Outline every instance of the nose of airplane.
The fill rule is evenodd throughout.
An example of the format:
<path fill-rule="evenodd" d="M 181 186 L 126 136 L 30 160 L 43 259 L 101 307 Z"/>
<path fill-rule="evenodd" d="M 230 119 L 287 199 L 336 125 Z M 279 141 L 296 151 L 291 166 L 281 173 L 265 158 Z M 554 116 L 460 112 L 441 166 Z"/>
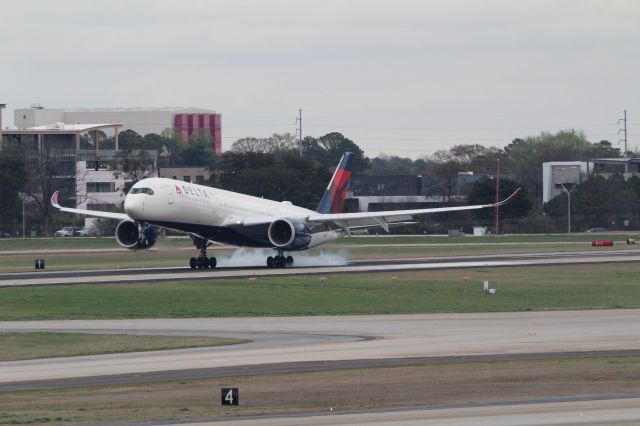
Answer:
<path fill-rule="evenodd" d="M 124 204 L 124 209 L 127 215 L 133 219 L 141 219 L 144 209 L 144 202 L 139 195 L 130 194 L 126 196 Z"/>

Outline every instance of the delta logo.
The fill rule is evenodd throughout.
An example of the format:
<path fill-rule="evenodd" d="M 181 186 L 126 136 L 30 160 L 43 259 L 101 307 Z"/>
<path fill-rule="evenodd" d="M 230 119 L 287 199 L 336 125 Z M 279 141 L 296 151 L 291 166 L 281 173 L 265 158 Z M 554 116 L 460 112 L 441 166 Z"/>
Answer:
<path fill-rule="evenodd" d="M 190 195 L 203 198 L 210 198 L 206 191 L 197 188 L 193 188 L 188 186 L 182 185 L 181 186 L 175 185 L 176 194 L 181 196 L 186 195 Z"/>

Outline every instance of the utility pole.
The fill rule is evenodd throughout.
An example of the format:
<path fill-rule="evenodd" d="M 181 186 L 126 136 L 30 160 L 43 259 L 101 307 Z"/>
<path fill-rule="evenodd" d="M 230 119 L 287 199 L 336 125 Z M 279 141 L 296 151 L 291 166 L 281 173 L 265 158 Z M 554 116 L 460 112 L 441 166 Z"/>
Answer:
<path fill-rule="evenodd" d="M 25 239 L 26 237 L 25 217 L 25 197 L 23 193 L 22 200 L 22 238 Z"/>
<path fill-rule="evenodd" d="M 497 163 L 496 184 L 496 203 L 499 203 L 499 198 L 500 176 L 500 158 L 497 158 Z M 496 206 L 495 211 L 495 234 L 499 234 L 499 206 Z"/>
<path fill-rule="evenodd" d="M 303 110 L 299 109 L 299 116 L 296 120 L 296 123 L 298 126 L 296 130 L 298 134 L 299 138 L 298 142 L 299 146 L 299 154 L 302 158 L 302 111 Z"/>
<path fill-rule="evenodd" d="M 624 144 L 624 153 L 623 157 L 625 160 L 625 173 L 628 173 L 628 169 L 627 152 L 627 119 L 626 108 L 623 112 L 623 118 L 619 119 L 617 123 L 620 124 L 621 121 L 623 124 L 623 128 L 619 129 L 618 130 L 618 134 L 623 133 L 623 139 L 620 139 L 618 143 L 622 142 L 623 140 Z"/>

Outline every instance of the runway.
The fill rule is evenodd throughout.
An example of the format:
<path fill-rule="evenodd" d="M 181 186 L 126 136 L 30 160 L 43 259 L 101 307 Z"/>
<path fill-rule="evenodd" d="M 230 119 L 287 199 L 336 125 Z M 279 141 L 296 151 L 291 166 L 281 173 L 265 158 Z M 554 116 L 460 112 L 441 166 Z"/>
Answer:
<path fill-rule="evenodd" d="M 121 269 L 12 273 L 0 274 L 0 287 L 17 286 L 122 283 L 194 280 L 210 280 L 222 278 L 239 278 L 296 275 L 321 275 L 343 273 L 381 272 L 467 268 L 557 265 L 595 263 L 636 262 L 640 261 L 640 250 L 625 250 L 583 251 L 544 253 L 502 254 L 471 256 L 431 257 L 393 259 L 357 260 L 345 261 L 347 265 L 335 266 L 322 266 L 322 258 L 317 266 L 294 267 L 285 269 L 268 269 L 262 266 L 244 267 L 223 267 L 212 270 L 192 270 L 186 267 Z"/>

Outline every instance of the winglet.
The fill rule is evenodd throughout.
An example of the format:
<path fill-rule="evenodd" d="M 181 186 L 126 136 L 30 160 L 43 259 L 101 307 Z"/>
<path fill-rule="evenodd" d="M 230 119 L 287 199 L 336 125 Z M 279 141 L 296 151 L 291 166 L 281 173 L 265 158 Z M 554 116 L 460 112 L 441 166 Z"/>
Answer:
<path fill-rule="evenodd" d="M 522 188 L 520 187 L 519 187 L 508 197 L 500 202 L 487 205 L 484 207 L 499 207 L 508 203 L 513 199 Z"/>
<path fill-rule="evenodd" d="M 350 177 L 351 177 L 351 172 L 354 154 L 350 152 L 345 152 L 342 157 L 338 166 L 328 186 L 325 191 L 321 200 L 316 210 L 317 213 L 325 214 L 334 213 L 341 213 L 343 209 L 346 192 Z"/>
<path fill-rule="evenodd" d="M 59 204 L 58 199 L 59 195 L 59 191 L 55 191 L 52 195 L 51 198 L 51 202 L 52 206 L 58 209 L 62 208 L 61 207 Z"/>

